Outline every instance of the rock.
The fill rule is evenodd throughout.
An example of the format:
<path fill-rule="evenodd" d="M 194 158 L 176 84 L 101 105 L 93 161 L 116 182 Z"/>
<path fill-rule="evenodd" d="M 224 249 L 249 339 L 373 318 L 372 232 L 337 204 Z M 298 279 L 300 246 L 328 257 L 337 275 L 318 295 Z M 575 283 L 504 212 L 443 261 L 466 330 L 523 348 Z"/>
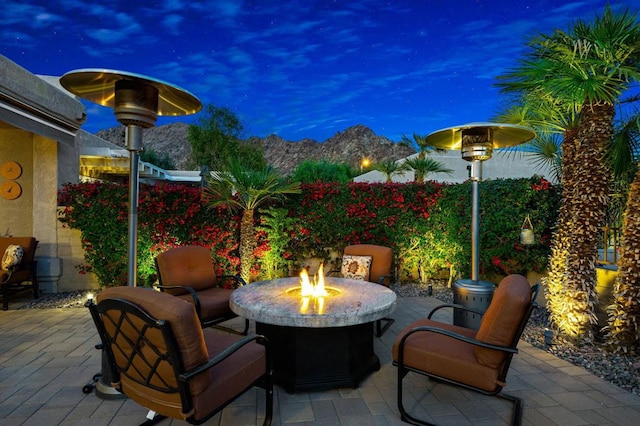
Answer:
<path fill-rule="evenodd" d="M 266 161 L 283 174 L 289 174 L 301 163 L 308 160 L 325 160 L 338 163 L 346 163 L 355 168 L 359 167 L 363 158 L 369 158 L 373 163 L 389 159 L 397 160 L 415 153 L 415 149 L 397 143 L 383 136 L 378 136 L 369 128 L 360 124 L 351 127 L 322 142 L 307 138 L 297 141 L 288 141 L 276 135 L 270 135 L 264 138 L 253 136 L 243 141 L 262 147 Z M 160 154 L 166 153 L 172 160 L 178 169 L 185 170 L 192 152 L 188 137 L 189 125 L 182 122 L 144 129 L 144 147 L 151 149 Z M 123 126 L 98 131 L 96 135 L 120 146 L 125 146 L 125 134 Z"/>

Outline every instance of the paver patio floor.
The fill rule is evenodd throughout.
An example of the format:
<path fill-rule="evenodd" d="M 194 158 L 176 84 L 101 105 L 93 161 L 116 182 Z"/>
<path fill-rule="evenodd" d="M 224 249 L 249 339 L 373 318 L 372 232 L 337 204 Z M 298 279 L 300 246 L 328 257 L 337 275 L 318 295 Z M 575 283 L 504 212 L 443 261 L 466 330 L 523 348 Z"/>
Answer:
<path fill-rule="evenodd" d="M 135 425 L 144 421 L 147 410 L 129 400 L 102 400 L 94 394 L 84 394 L 81 389 L 101 368 L 101 353 L 94 348 L 99 339 L 86 308 L 14 310 L 18 304 L 12 303 L 9 311 L 0 311 L 0 423 L 9 425 Z M 524 402 L 523 425 L 640 425 L 640 396 L 634 395 L 542 350 L 521 341 L 508 376 L 505 391 L 522 397 Z M 383 337 L 375 339 L 375 350 L 381 361 L 381 369 L 371 375 L 357 388 L 290 394 L 279 388 L 274 391 L 274 425 L 401 425 L 396 402 L 396 368 L 391 365 L 391 346 L 396 335 L 405 325 L 422 316 L 440 302 L 432 298 L 411 298 L 399 298 L 395 312 L 391 316 L 397 320 Z M 508 425 L 512 408 L 501 400 L 442 384 L 430 382 L 424 377 L 410 373 L 405 382 L 406 408 L 415 414 L 441 425 Z M 261 389 L 250 391 L 209 421 L 206 425 L 261 425 L 265 398 Z M 166 420 L 159 424 L 183 425 L 187 422 Z"/>

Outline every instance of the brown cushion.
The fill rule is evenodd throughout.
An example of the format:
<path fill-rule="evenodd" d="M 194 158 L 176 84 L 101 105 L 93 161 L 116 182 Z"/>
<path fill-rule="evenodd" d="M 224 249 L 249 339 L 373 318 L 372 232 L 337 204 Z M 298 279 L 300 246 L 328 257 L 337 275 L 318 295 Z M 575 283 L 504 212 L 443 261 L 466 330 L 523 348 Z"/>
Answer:
<path fill-rule="evenodd" d="M 229 304 L 229 300 L 233 289 L 215 288 L 209 288 L 209 289 L 198 291 L 198 296 L 201 306 L 201 310 L 200 314 L 202 319 L 218 318 L 232 313 Z M 177 296 L 180 298 L 193 304 L 193 298 L 189 293 Z"/>
<path fill-rule="evenodd" d="M 161 285 L 172 286 L 189 286 L 197 291 L 215 286 L 217 279 L 215 272 L 212 265 L 212 261 L 209 249 L 201 246 L 181 246 L 169 250 L 157 256 L 156 260 L 158 268 L 159 280 Z M 171 289 L 165 291 L 171 294 L 178 295 L 187 293 L 183 290 Z"/>
<path fill-rule="evenodd" d="M 344 252 L 345 255 L 349 255 L 372 256 L 372 263 L 370 269 L 369 281 L 377 283 L 381 277 L 381 276 L 390 274 L 391 272 L 393 253 L 391 248 L 383 246 L 370 244 L 359 244 L 345 247 Z M 386 287 L 391 283 L 385 282 Z"/>
<path fill-rule="evenodd" d="M 444 335 L 431 332 L 419 332 L 409 336 L 405 344 L 404 359 L 405 366 L 443 377 L 489 391 L 494 391 L 498 386 L 504 385 L 498 381 L 498 370 L 478 363 L 474 353 L 473 345 Z M 425 318 L 414 322 L 400 332 L 393 345 L 393 360 L 398 362 L 398 349 L 402 337 L 415 327 L 424 326 L 429 326 L 450 331 L 471 338 L 475 338 L 475 330 L 431 320 Z"/>
<path fill-rule="evenodd" d="M 531 287 L 524 276 L 514 274 L 506 277 L 501 281 L 493 296 L 492 300 L 483 317 L 476 335 L 476 339 L 487 343 L 510 347 L 514 342 L 518 329 L 531 302 Z M 504 352 L 479 347 L 475 347 L 475 354 L 478 362 L 484 365 L 495 368 L 502 363 L 506 356 Z"/>
<path fill-rule="evenodd" d="M 2 283 L 5 283 L 6 280 L 8 284 L 9 283 L 22 283 L 26 281 L 31 281 L 33 278 L 33 271 L 29 269 L 23 269 L 17 268 L 19 269 L 13 271 L 10 275 L 8 271 L 0 270 L 0 278 Z"/>
<path fill-rule="evenodd" d="M 194 398 L 195 419 L 201 419 L 213 409 L 220 406 L 233 397 L 241 392 L 266 373 L 266 354 L 264 346 L 253 342 L 244 346 L 230 357 L 209 370 L 210 385 L 201 393 Z M 216 356 L 229 346 L 243 337 L 215 332 L 210 329 L 205 329 L 204 334 L 208 351 L 211 357 Z"/>
<path fill-rule="evenodd" d="M 98 303 L 108 298 L 124 299 L 138 306 L 156 319 L 167 321 L 170 325 L 175 337 L 183 363 L 183 367 L 187 370 L 193 368 L 206 362 L 209 357 L 202 330 L 193 305 L 171 295 L 144 288 L 132 287 L 114 287 L 106 289 L 99 294 L 97 298 Z M 169 394 L 153 390 L 121 375 L 120 385 L 123 392 L 129 397 L 144 406 L 161 414 L 173 417 L 185 417 L 190 413 L 182 413 L 182 409 L 179 394 L 175 393 Z M 208 374 L 204 373 L 190 382 L 190 389 L 195 395 L 202 392 L 211 384 Z M 171 367 L 168 363 L 161 368 L 164 379 L 171 385 L 175 385 L 176 379 Z M 160 349 L 164 349 L 160 333 L 151 336 Z M 118 364 L 125 362 L 122 354 L 114 353 Z M 144 364 L 139 363 L 135 365 L 143 373 L 146 368 Z M 116 319 L 118 314 L 108 312 L 104 314 Z M 108 331 L 114 327 L 106 320 L 105 325 Z"/>

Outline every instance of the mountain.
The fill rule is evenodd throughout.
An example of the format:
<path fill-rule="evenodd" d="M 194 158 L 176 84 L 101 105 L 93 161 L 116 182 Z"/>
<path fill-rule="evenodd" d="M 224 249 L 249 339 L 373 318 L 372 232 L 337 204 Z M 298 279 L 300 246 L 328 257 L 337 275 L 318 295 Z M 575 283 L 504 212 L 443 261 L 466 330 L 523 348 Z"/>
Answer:
<path fill-rule="evenodd" d="M 388 159 L 398 160 L 415 153 L 414 149 L 406 146 L 400 145 L 383 136 L 378 136 L 369 128 L 360 124 L 348 128 L 321 142 L 310 139 L 303 139 L 299 141 L 288 141 L 276 135 L 270 135 L 265 138 L 253 137 L 248 138 L 245 142 L 255 144 L 262 147 L 266 161 L 283 174 L 289 174 L 301 163 L 307 160 L 326 160 L 332 162 L 346 163 L 354 167 L 359 167 L 362 159 L 367 158 L 373 163 Z M 188 124 L 182 123 L 175 123 L 146 129 L 143 133 L 143 147 L 153 150 L 161 154 L 165 153 L 171 158 L 178 169 L 185 169 L 192 151 L 187 134 Z M 97 132 L 97 136 L 120 146 L 125 146 L 124 126 L 119 126 Z"/>

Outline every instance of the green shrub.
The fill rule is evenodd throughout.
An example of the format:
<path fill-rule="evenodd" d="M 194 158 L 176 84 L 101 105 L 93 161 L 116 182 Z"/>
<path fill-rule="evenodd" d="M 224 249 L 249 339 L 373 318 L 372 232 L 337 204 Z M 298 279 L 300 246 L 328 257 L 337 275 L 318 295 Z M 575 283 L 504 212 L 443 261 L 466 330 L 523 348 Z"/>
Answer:
<path fill-rule="evenodd" d="M 237 249 L 238 221 L 224 209 L 213 210 L 207 209 L 200 203 L 201 189 L 178 185 L 158 184 L 153 186 L 141 185 L 139 193 L 137 258 L 138 274 L 137 281 L 144 286 L 156 281 L 154 259 L 157 254 L 169 248 L 184 244 L 195 244 L 211 248 L 217 274 L 236 274 L 239 263 Z M 93 272 L 102 286 L 125 285 L 127 280 L 128 244 L 128 186 L 123 184 L 101 183 L 82 183 L 78 184 L 65 184 L 59 195 L 59 204 L 62 208 L 59 219 L 64 225 L 81 230 L 81 242 L 85 252 L 85 264 L 75 266 L 82 273 Z"/>
<path fill-rule="evenodd" d="M 471 242 L 471 183 L 445 185 L 433 182 L 421 184 L 319 182 L 302 185 L 302 194 L 291 197 L 282 208 L 261 210 L 256 220 L 258 241 L 252 270 L 256 279 L 287 275 L 291 267 L 310 257 L 319 257 L 329 261 L 348 244 L 368 243 L 391 246 L 394 251 L 394 267 L 405 280 L 422 280 L 454 271 L 458 276 L 468 276 L 470 272 Z M 538 176 L 527 179 L 507 179 L 481 182 L 480 189 L 480 272 L 484 276 L 545 270 L 547 264 L 551 231 L 557 212 L 560 190 Z M 239 219 L 224 209 L 209 211 L 201 202 L 201 189 L 169 184 L 160 184 L 153 186 L 141 185 L 138 218 L 138 281 L 147 285 L 155 280 L 154 256 L 168 248 L 184 244 L 199 244 L 210 248 L 218 273 L 233 274 L 238 272 Z M 86 263 L 77 266 L 80 272 L 93 271 L 102 286 L 126 284 L 127 246 L 128 191 L 125 185 L 102 183 L 83 183 L 64 186 L 59 196 L 61 211 L 60 219 L 65 225 L 81 231 Z M 527 214 L 531 217 L 537 244 L 526 247 L 519 244 L 522 222 Z"/>
<path fill-rule="evenodd" d="M 346 183 L 353 179 L 358 173 L 347 164 L 332 163 L 325 160 L 318 161 L 308 160 L 298 165 L 291 175 L 291 180 L 297 182 L 305 183 L 326 182 L 335 182 Z"/>

